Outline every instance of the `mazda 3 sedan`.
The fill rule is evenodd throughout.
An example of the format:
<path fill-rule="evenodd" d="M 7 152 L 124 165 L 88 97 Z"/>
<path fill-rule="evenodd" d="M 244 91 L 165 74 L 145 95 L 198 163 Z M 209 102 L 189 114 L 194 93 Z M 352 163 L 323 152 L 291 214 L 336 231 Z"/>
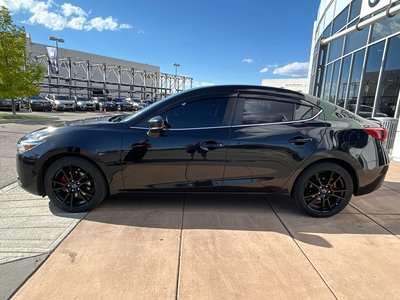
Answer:
<path fill-rule="evenodd" d="M 152 105 L 138 113 L 78 121 L 32 132 L 18 141 L 17 168 L 19 183 L 26 191 L 43 196 L 47 195 L 53 203 L 62 209 L 71 212 L 82 212 L 92 209 L 108 196 L 113 194 L 143 192 L 262 193 L 266 194 L 277 193 L 289 194 L 304 211 L 313 217 L 326 217 L 334 215 L 346 207 L 353 195 L 360 195 L 372 192 L 381 186 L 388 168 L 388 157 L 382 145 L 387 136 L 387 130 L 372 120 L 367 120 L 331 103 L 314 97 L 283 89 L 252 86 L 214 86 L 205 88 L 194 89 L 171 96 Z"/>

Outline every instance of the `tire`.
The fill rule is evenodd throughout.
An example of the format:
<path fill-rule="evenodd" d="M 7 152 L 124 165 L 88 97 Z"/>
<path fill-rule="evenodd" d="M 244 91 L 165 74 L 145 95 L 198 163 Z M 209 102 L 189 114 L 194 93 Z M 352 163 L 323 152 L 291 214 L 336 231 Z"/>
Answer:
<path fill-rule="evenodd" d="M 64 157 L 53 162 L 47 170 L 44 177 L 44 185 L 46 193 L 53 204 L 65 211 L 77 213 L 89 211 L 101 203 L 107 197 L 107 183 L 101 171 L 94 165 L 85 159 L 77 157 Z"/>
<path fill-rule="evenodd" d="M 327 217 L 335 215 L 345 208 L 351 199 L 353 192 L 353 181 L 349 173 L 344 168 L 337 164 L 333 163 L 318 163 L 304 170 L 297 179 L 293 191 L 292 196 L 301 209 L 311 216 L 316 217 Z"/>

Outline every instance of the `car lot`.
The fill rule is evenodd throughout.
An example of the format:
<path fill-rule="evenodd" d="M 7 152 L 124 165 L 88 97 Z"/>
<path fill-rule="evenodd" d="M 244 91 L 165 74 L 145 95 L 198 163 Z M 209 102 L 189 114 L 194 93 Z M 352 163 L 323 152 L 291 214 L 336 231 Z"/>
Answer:
<path fill-rule="evenodd" d="M 77 299 L 96 298 L 153 298 L 157 299 L 190 298 L 202 299 L 275 298 L 332 298 L 361 299 L 368 298 L 395 299 L 400 293 L 400 259 L 398 255 L 400 248 L 400 163 L 392 163 L 383 187 L 373 194 L 353 198 L 351 205 L 338 215 L 327 219 L 308 218 L 298 210 L 289 198 L 246 195 L 200 196 L 186 195 L 152 196 L 140 195 L 133 199 L 121 198 L 108 199 L 81 221 L 84 215 L 65 215 L 49 206 L 47 198 L 30 197 L 16 186 L 0 194 L 2 239 L 0 244 L 3 252 L 6 246 L 35 245 L 49 253 L 80 220 L 77 226 L 17 293 L 14 299 L 39 298 Z M 44 124 L 13 124 L 1 122 L 1 135 L 11 143 L 16 131 L 19 135 Z M 78 116 L 96 116 L 92 113 L 60 113 L 61 120 L 71 120 Z M 3 144 L 0 149 L 10 157 L 15 150 Z M 15 247 L 10 249 L 22 252 L 22 248 Z"/>

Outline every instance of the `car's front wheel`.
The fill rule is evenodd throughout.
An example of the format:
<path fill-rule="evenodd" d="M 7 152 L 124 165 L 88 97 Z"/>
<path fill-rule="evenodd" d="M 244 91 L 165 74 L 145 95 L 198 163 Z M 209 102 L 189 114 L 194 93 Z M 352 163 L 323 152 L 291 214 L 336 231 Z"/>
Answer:
<path fill-rule="evenodd" d="M 308 214 L 314 217 L 328 217 L 337 214 L 347 206 L 353 194 L 353 181 L 349 173 L 340 165 L 333 163 L 318 163 L 308 168 L 301 174 L 297 180 L 292 194 L 294 199 L 300 208 L 301 208 Z"/>
<path fill-rule="evenodd" d="M 106 181 L 100 170 L 94 165 L 85 159 L 77 157 L 63 157 L 52 163 L 45 174 L 44 181 L 45 191 L 52 203 L 63 210 L 70 212 L 85 212 L 90 210 L 102 202 L 107 195 Z"/>

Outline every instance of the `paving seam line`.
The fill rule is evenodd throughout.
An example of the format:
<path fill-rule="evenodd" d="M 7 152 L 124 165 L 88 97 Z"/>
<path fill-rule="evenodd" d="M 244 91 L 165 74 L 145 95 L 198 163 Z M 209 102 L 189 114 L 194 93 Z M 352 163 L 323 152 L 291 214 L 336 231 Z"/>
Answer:
<path fill-rule="evenodd" d="M 367 214 L 363 212 L 358 208 L 352 204 L 350 202 L 349 205 L 358 211 L 363 215 L 369 219 L 380 227 L 385 231 L 386 231 L 394 236 L 399 239 L 400 239 L 400 237 L 398 236 L 390 230 L 385 227 L 381 224 L 372 218 Z M 382 215 L 392 215 L 390 214 L 379 214 Z M 374 215 L 372 212 L 371 215 Z"/>
<path fill-rule="evenodd" d="M 266 200 L 266 201 L 279 220 L 286 230 L 294 242 L 302 253 L 325 284 L 335 298 L 339 300 L 340 299 L 333 289 L 312 261 L 310 257 L 308 256 L 300 245 L 294 237 L 290 230 L 289 229 L 283 221 L 267 199 Z"/>
<path fill-rule="evenodd" d="M 34 258 L 42 255 L 49 255 L 49 252 L 35 252 L 35 254 L 30 256 L 23 257 L 19 257 L 18 259 L 11 260 L 9 261 L 1 262 L 0 265 L 2 265 L 10 263 L 18 262 L 23 260 L 28 259 Z M 31 253 L 33 252 L 28 252 Z"/>
<path fill-rule="evenodd" d="M 0 195 L 1 195 L 19 186 L 17 181 L 4 187 L 0 189 Z"/>
<path fill-rule="evenodd" d="M 393 188 L 389 186 L 385 185 L 385 183 L 383 183 L 383 186 L 387 188 L 388 189 L 389 189 L 398 193 L 400 193 L 399 190 Z"/>
<path fill-rule="evenodd" d="M 29 274 L 25 279 L 13 292 L 9 297 L 9 299 L 12 299 L 14 296 L 27 281 L 34 275 L 47 260 L 58 248 L 67 237 L 71 234 L 81 221 L 85 219 L 86 218 L 88 214 L 86 214 L 82 219 L 78 220 L 68 233 L 62 238 L 58 244 L 54 249 L 48 251 L 47 254 L 48 254 L 46 258 L 42 260 L 40 264 L 37 267 L 36 265 L 36 269 Z M 71 226 L 68 226 L 69 229 Z M 45 254 L 47 253 L 42 253 Z"/>
<path fill-rule="evenodd" d="M 183 199 L 182 208 L 181 219 L 180 238 L 179 244 L 178 263 L 177 269 L 176 288 L 175 299 L 178 300 L 179 298 L 180 283 L 181 267 L 181 258 L 183 250 L 183 235 L 184 217 L 184 213 L 186 201 L 186 194 Z"/>

